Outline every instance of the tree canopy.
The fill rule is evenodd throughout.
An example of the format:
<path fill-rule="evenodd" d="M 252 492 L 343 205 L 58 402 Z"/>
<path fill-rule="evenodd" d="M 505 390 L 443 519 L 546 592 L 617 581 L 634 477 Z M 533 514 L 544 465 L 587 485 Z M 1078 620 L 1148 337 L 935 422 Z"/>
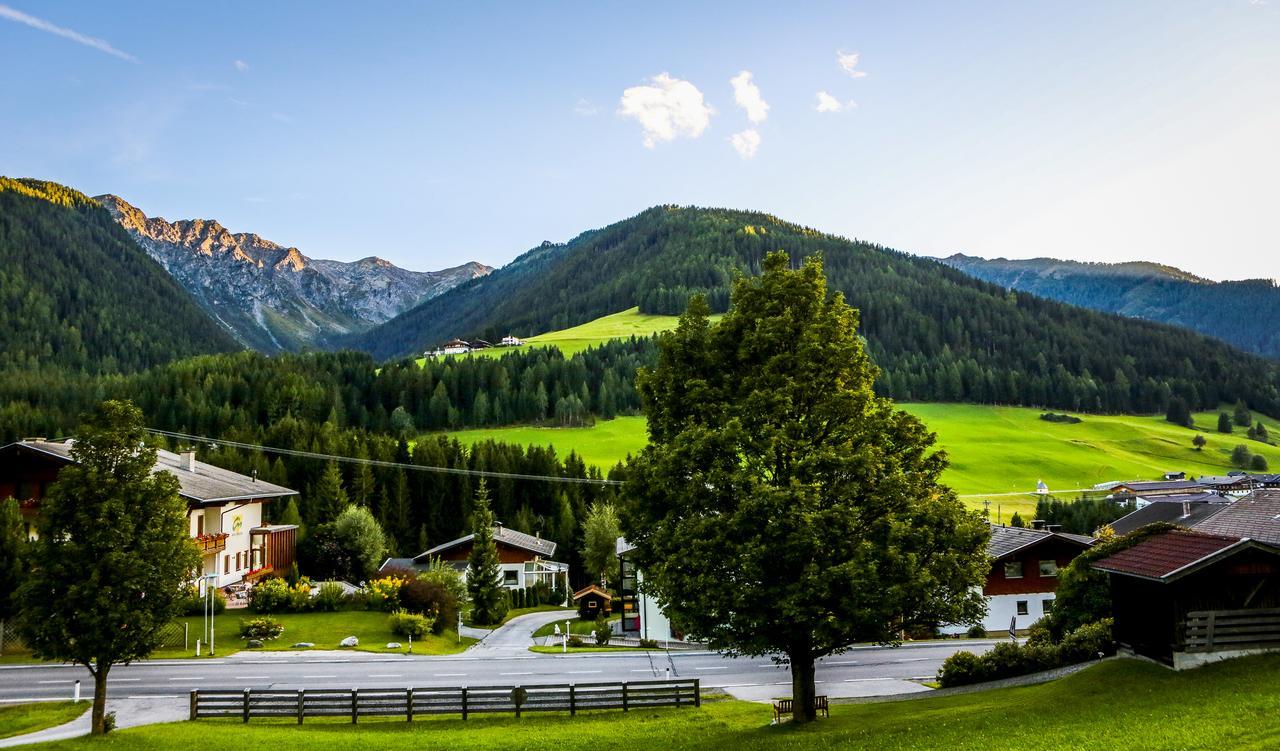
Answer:
<path fill-rule="evenodd" d="M 472 621 L 484 625 L 499 623 L 507 612 L 507 605 L 500 581 L 501 575 L 497 547 L 493 537 L 494 518 L 490 506 L 487 484 L 482 480 L 478 485 L 474 501 L 472 528 L 473 538 L 467 573 L 467 592 L 472 605 Z"/>
<path fill-rule="evenodd" d="M 638 378 L 651 442 L 629 466 L 622 511 L 623 533 L 635 544 L 646 587 L 664 606 L 672 622 L 723 651 L 754 655 L 784 653 L 791 666 L 797 719 L 813 719 L 814 660 L 860 641 L 894 643 L 909 625 L 972 622 L 982 615 L 982 603 L 976 590 L 986 573 L 986 525 L 939 482 L 946 456 L 930 450 L 935 438 L 915 419 L 872 391 L 876 371 L 857 333 L 858 315 L 839 294 L 829 296 L 820 258 L 810 258 L 797 270 L 790 270 L 787 253 L 768 255 L 762 276 L 737 279 L 728 313 L 713 327 L 705 301 L 695 298 L 674 332 L 662 338 L 658 366 Z"/>

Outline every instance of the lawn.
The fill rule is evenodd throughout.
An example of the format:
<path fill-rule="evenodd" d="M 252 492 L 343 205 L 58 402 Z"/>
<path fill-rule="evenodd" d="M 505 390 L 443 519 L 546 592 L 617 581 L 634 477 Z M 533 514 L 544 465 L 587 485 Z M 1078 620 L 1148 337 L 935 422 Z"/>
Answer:
<path fill-rule="evenodd" d="M 74 720 L 90 708 L 90 703 L 86 701 L 75 703 L 67 701 L 8 705 L 0 705 L 0 739 L 7 738 L 61 725 Z"/>
<path fill-rule="evenodd" d="M 469 611 L 465 616 L 467 625 L 483 628 L 493 628 L 506 623 L 514 618 L 532 613 L 557 611 L 562 610 L 567 613 L 577 612 L 561 606 L 547 604 L 525 608 L 514 608 L 509 610 L 500 623 L 495 625 L 491 624 L 480 625 L 471 623 Z"/>
<path fill-rule="evenodd" d="M 571 654 L 578 653 L 595 653 L 641 651 L 647 651 L 648 648 L 618 645 L 597 645 L 589 641 L 583 647 L 569 647 L 567 653 Z M 563 645 L 535 645 L 528 648 L 530 652 L 545 654 L 561 654 L 565 652 Z M 652 649 L 659 650 L 660 646 Z"/>
<path fill-rule="evenodd" d="M 772 726 L 769 706 L 732 701 L 706 701 L 701 708 L 589 713 L 572 718 L 561 715 L 489 716 L 463 721 L 457 718 L 348 724 L 242 724 L 228 722 L 179 723 L 120 731 L 102 741 L 84 739 L 59 743 L 53 748 L 198 749 L 289 748 L 344 751 L 360 748 L 415 751 L 426 748 L 473 749 L 546 749 L 593 751 L 617 744 L 620 739 L 641 739 L 646 749 L 839 749 L 982 751 L 1060 751 L 1064 749 L 1274 749 L 1280 736 L 1280 655 L 1221 663 L 1182 674 L 1136 660 L 1111 661 L 1050 684 L 884 704 L 832 706 L 830 718 L 806 727 Z"/>
<path fill-rule="evenodd" d="M 992 517 L 1007 520 L 1016 510 L 1025 516 L 1034 511 L 1035 499 L 1030 493 L 1041 478 L 1054 490 L 1065 491 L 1089 487 L 1105 481 L 1158 477 L 1167 470 L 1185 471 L 1193 475 L 1231 472 L 1230 454 L 1233 447 L 1242 443 L 1266 457 L 1273 470 L 1280 471 L 1280 448 L 1247 440 L 1241 431 L 1229 436 L 1216 433 L 1216 413 L 1196 414 L 1196 430 L 1167 423 L 1161 416 L 1097 416 L 1080 413 L 1084 421 L 1075 425 L 1040 420 L 1041 409 L 960 404 L 901 404 L 939 435 L 939 445 L 947 450 L 952 464 L 943 479 L 973 506 L 981 509 L 983 500 L 990 500 Z M 605 469 L 645 446 L 644 418 L 632 416 L 597 422 L 594 427 L 565 429 L 520 427 L 461 431 L 451 434 L 467 444 L 489 439 L 522 444 L 554 445 L 561 455 L 575 450 L 585 461 Z M 1197 452 L 1190 443 L 1196 433 L 1204 434 L 1209 444 Z M 1280 422 L 1260 417 L 1274 436 L 1280 436 Z"/>
<path fill-rule="evenodd" d="M 330 613 L 308 613 L 271 615 L 285 626 L 281 638 L 266 643 L 262 649 L 268 651 L 291 649 L 291 645 L 300 642 L 311 642 L 316 645 L 311 649 L 339 649 L 338 643 L 347 636 L 356 636 L 360 642 L 359 651 L 400 653 L 405 650 L 386 650 L 385 645 L 392 642 L 407 644 L 407 639 L 391 632 L 388 626 L 388 613 L 369 611 L 341 611 Z M 219 657 L 245 649 L 245 641 L 239 638 L 240 619 L 259 617 L 249 610 L 229 611 L 215 618 L 215 646 Z M 442 635 L 414 641 L 414 654 L 452 654 L 463 650 L 476 640 L 464 638 L 460 641 L 451 629 Z M 155 652 L 154 658 L 190 657 L 194 655 L 195 643 L 202 629 L 202 619 L 198 616 L 179 620 L 189 624 L 190 647 L 184 651 L 181 647 L 168 648 Z M 207 646 L 202 650 L 203 657 L 208 655 Z"/>
<path fill-rule="evenodd" d="M 570 621 L 570 633 L 587 636 L 592 635 L 595 628 L 595 621 L 586 619 L 575 618 Z M 561 626 L 563 631 L 563 622 L 557 622 L 557 623 L 545 624 L 533 632 L 532 636 L 536 638 L 554 635 L 556 626 Z M 619 621 L 621 616 L 614 616 L 608 619 L 611 622 Z"/>

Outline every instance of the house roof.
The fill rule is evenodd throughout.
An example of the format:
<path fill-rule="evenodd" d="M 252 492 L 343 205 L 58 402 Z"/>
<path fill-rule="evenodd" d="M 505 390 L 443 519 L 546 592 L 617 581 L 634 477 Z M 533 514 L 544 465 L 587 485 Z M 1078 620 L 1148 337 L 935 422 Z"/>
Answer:
<path fill-rule="evenodd" d="M 1280 545 L 1280 489 L 1260 489 L 1229 504 L 1218 513 L 1194 525 L 1194 529 L 1200 532 L 1258 540 L 1263 542 Z"/>
<path fill-rule="evenodd" d="M 1129 489 L 1139 496 L 1143 493 L 1180 490 L 1193 491 L 1204 487 L 1200 482 L 1188 480 L 1161 480 L 1159 481 L 1142 481 L 1120 482 L 1112 484 L 1109 489 L 1113 491 L 1122 487 Z"/>
<path fill-rule="evenodd" d="M 1147 538 L 1133 546 L 1093 563 L 1093 568 L 1112 573 L 1159 581 L 1170 581 L 1189 574 L 1237 548 L 1260 546 L 1280 552 L 1276 549 L 1250 540 L 1189 530 L 1173 530 Z"/>
<path fill-rule="evenodd" d="M 577 591 L 573 594 L 572 599 L 576 601 L 590 594 L 596 594 L 607 598 L 611 597 L 610 593 L 597 584 L 593 583 Z"/>
<path fill-rule="evenodd" d="M 494 526 L 493 531 L 493 538 L 497 543 L 530 551 L 540 556 L 553 557 L 557 546 L 555 542 L 500 526 Z M 471 542 L 475 534 L 469 534 L 430 549 L 414 557 L 414 562 L 422 562 L 445 551 Z"/>
<path fill-rule="evenodd" d="M 1124 535 L 1149 524 L 1160 522 L 1167 522 L 1191 528 L 1208 519 L 1227 508 L 1230 504 L 1229 500 L 1214 493 L 1166 496 L 1153 498 L 1149 504 L 1114 521 L 1109 525 L 1117 535 Z"/>
<path fill-rule="evenodd" d="M 1198 478 L 1197 482 L 1207 487 L 1229 486 L 1245 484 L 1246 485 L 1252 485 L 1260 481 L 1256 478 L 1249 475 L 1231 475 L 1227 476 L 1203 476 Z"/>
<path fill-rule="evenodd" d="M 297 495 L 296 491 L 196 460 L 194 472 L 187 469 L 179 454 L 165 450 L 156 450 L 157 458 L 154 472 L 166 471 L 174 475 L 179 481 L 179 495 L 191 502 L 199 504 L 208 504 L 247 500 L 267 499 Z M 0 448 L 0 452 L 28 450 L 68 463 L 72 462 L 71 451 L 73 440 L 55 441 L 28 439 Z"/>
<path fill-rule="evenodd" d="M 990 524 L 991 534 L 987 548 L 988 556 L 994 560 L 998 560 L 1019 551 L 1042 543 L 1052 539 L 1064 540 L 1082 547 L 1090 547 L 1094 542 L 1093 538 L 1082 535 Z"/>

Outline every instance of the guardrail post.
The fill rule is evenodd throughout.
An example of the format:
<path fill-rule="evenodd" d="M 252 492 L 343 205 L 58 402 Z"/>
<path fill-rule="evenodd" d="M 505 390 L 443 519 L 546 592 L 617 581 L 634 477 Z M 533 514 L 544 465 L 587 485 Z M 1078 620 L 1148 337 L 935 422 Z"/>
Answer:
<path fill-rule="evenodd" d="M 414 694 L 414 689 L 410 687 L 406 689 L 406 708 L 407 722 L 413 722 L 414 718 L 414 708 L 413 704 Z"/>
<path fill-rule="evenodd" d="M 464 685 L 461 690 L 461 709 L 462 719 L 466 720 L 468 716 L 468 688 Z"/>
<path fill-rule="evenodd" d="M 515 715 L 518 720 L 521 716 L 521 704 L 518 700 L 513 702 L 515 706 Z M 513 698 L 515 693 L 515 692 L 519 690 L 521 686 L 516 686 L 513 692 Z"/>
<path fill-rule="evenodd" d="M 622 708 L 624 712 L 629 712 L 628 699 L 628 683 L 624 682 L 622 685 Z"/>
<path fill-rule="evenodd" d="M 304 715 L 305 697 L 304 699 L 305 690 L 300 689 L 297 693 L 296 713 L 297 717 L 296 718 L 299 725 L 303 724 Z"/>
<path fill-rule="evenodd" d="M 694 680 L 694 704 L 695 708 L 700 708 L 700 679 L 696 678 Z"/>
<path fill-rule="evenodd" d="M 190 695 L 190 713 L 189 720 L 196 720 L 198 713 L 198 695 L 196 690 L 191 690 Z"/>
<path fill-rule="evenodd" d="M 250 719 L 250 689 L 246 688 L 243 692 L 243 722 L 247 724 Z"/>
<path fill-rule="evenodd" d="M 569 707 L 571 716 L 576 716 L 576 688 L 574 683 L 569 683 Z"/>
<path fill-rule="evenodd" d="M 354 725 L 358 722 L 358 688 L 353 688 L 351 694 L 351 720 Z"/>

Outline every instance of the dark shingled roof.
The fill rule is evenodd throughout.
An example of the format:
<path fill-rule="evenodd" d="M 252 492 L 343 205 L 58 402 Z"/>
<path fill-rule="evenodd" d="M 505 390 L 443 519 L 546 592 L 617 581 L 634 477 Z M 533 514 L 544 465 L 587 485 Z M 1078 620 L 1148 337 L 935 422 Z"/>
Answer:
<path fill-rule="evenodd" d="M 1280 489 L 1260 489 L 1232 503 L 1220 512 L 1194 526 L 1195 530 L 1200 532 L 1252 539 L 1268 543 L 1280 545 Z"/>
<path fill-rule="evenodd" d="M 988 543 L 987 551 L 990 558 L 997 560 L 1028 547 L 1039 544 L 1052 538 L 1063 539 L 1083 547 L 1090 547 L 1095 540 L 1086 536 L 1026 528 L 1012 527 L 990 524 L 991 536 Z"/>
<path fill-rule="evenodd" d="M 180 484 L 179 495 L 191 502 L 198 504 L 222 503 L 240 500 L 265 499 L 296 495 L 296 491 L 196 460 L 194 473 L 188 470 L 177 453 L 158 449 L 154 472 L 166 471 L 176 476 Z M 2 450 L 27 449 L 70 463 L 73 441 L 59 441 L 25 440 L 7 446 Z"/>
<path fill-rule="evenodd" d="M 494 526 L 493 531 L 494 540 L 498 543 L 527 550 L 544 557 L 550 557 L 554 555 L 557 546 L 555 542 L 499 526 Z M 439 554 L 444 551 L 472 541 L 474 534 L 470 534 L 437 546 L 418 555 L 413 560 L 417 562 L 424 562 L 431 557 Z"/>
<path fill-rule="evenodd" d="M 1132 490 L 1135 494 L 1140 495 L 1144 493 L 1181 490 L 1190 492 L 1204 488 L 1199 482 L 1187 480 L 1175 480 L 1173 481 L 1139 481 L 1114 483 L 1110 488 L 1113 492 L 1116 488 L 1123 487 Z"/>
<path fill-rule="evenodd" d="M 1149 504 L 1114 521 L 1109 525 L 1117 535 L 1123 535 L 1150 524 L 1158 522 L 1167 522 L 1190 528 L 1194 527 L 1222 511 L 1230 506 L 1230 500 L 1214 493 L 1154 497 Z M 1189 510 L 1190 514 L 1184 515 L 1184 510 Z M 1188 505 L 1189 509 L 1184 509 L 1184 503 Z"/>
<path fill-rule="evenodd" d="M 1093 563 L 1093 568 L 1113 573 L 1150 579 L 1167 580 L 1183 573 L 1188 573 L 1192 565 L 1206 562 L 1234 547 L 1249 543 L 1234 537 L 1205 534 L 1193 531 L 1176 530 L 1153 536 L 1133 546 Z"/>

